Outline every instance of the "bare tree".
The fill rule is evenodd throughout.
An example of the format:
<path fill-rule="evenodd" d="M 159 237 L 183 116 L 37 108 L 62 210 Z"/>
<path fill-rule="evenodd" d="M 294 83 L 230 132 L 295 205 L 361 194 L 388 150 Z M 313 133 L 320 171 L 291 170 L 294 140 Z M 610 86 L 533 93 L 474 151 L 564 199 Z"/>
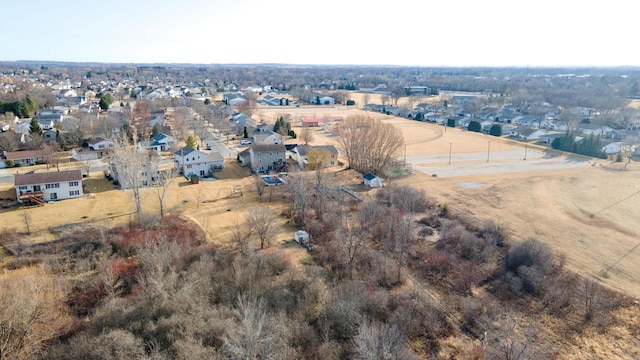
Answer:
<path fill-rule="evenodd" d="M 160 171 L 156 183 L 155 191 L 156 189 L 156 195 L 158 199 L 160 215 L 162 219 L 164 216 L 166 200 L 166 197 L 168 190 L 175 179 L 176 175 L 176 169 L 172 168 L 171 170 L 165 171 Z"/>
<path fill-rule="evenodd" d="M 137 135 L 138 139 L 146 139 L 151 132 L 150 121 L 152 117 L 152 105 L 150 101 L 146 100 L 138 100 L 135 104 L 132 114 L 132 126 L 135 130 L 135 135 Z"/>
<path fill-rule="evenodd" d="M 310 142 L 312 142 L 314 138 L 314 136 L 313 130 L 311 127 L 307 126 L 303 126 L 300 134 L 300 138 L 306 147 Z"/>
<path fill-rule="evenodd" d="M 597 280 L 589 278 L 583 278 L 581 281 L 579 294 L 583 303 L 584 315 L 585 320 L 591 320 L 596 310 L 600 289 L 600 285 L 598 284 Z"/>
<path fill-rule="evenodd" d="M 263 196 L 267 185 L 266 184 L 257 171 L 258 170 L 254 170 L 254 176 L 253 174 L 255 188 L 259 197 L 259 201 L 262 202 L 263 200 Z"/>
<path fill-rule="evenodd" d="M 362 249 L 364 245 L 364 235 L 360 230 L 360 229 L 353 225 L 347 220 L 337 231 L 336 238 L 338 242 L 338 246 L 343 257 L 348 273 L 349 279 L 353 279 L 353 271 Z"/>
<path fill-rule="evenodd" d="M 497 324 L 497 333 L 495 339 L 497 347 L 505 360 L 517 360 L 526 357 L 526 353 L 530 340 L 530 335 L 519 325 L 514 316 L 510 311 L 506 311 L 501 317 Z"/>
<path fill-rule="evenodd" d="M 228 329 L 223 339 L 224 350 L 231 358 L 238 359 L 256 359 L 269 358 L 273 353 L 273 347 L 277 341 L 276 334 L 269 330 L 267 324 L 267 314 L 263 300 L 257 300 L 255 296 L 250 296 L 246 295 L 238 297 L 237 304 L 237 308 L 235 311 L 236 323 Z"/>
<path fill-rule="evenodd" d="M 370 94 L 368 93 L 364 93 L 362 96 L 362 100 L 363 98 L 364 105 L 368 105 L 370 100 Z"/>
<path fill-rule="evenodd" d="M 188 125 L 185 113 L 181 111 L 177 111 L 172 114 L 173 122 L 173 128 L 177 139 L 181 140 L 185 140 L 186 136 L 188 132 Z"/>
<path fill-rule="evenodd" d="M 345 119 L 341 125 L 338 142 L 347 158 L 350 167 L 358 171 L 365 173 L 369 172 L 376 174 L 384 173 L 388 168 L 394 155 L 400 150 L 404 143 L 404 140 L 401 132 L 391 124 L 386 124 L 378 119 L 373 119 L 362 116 L 350 116 Z"/>
<path fill-rule="evenodd" d="M 19 142 L 15 135 L 15 133 L 11 132 L 5 132 L 0 134 L 0 150 L 8 151 L 8 152 L 17 150 L 19 145 Z"/>
<path fill-rule="evenodd" d="M 30 213 L 26 211 L 23 211 L 21 214 L 22 219 L 25 226 L 27 235 L 30 235 L 31 233 L 31 224 L 32 218 Z"/>
<path fill-rule="evenodd" d="M 271 236 L 273 236 L 276 226 L 276 217 L 271 209 L 265 206 L 251 208 L 245 219 L 245 226 L 260 239 L 260 249 L 264 249 L 264 247 L 270 245 Z"/>
<path fill-rule="evenodd" d="M 111 158 L 112 171 L 115 172 L 114 176 L 120 183 L 122 189 L 131 189 L 136 208 L 136 213 L 139 217 L 142 211 L 140 188 L 143 186 L 143 172 L 150 160 L 149 153 L 140 149 L 134 145 L 130 145 L 125 138 L 115 142 Z"/>
<path fill-rule="evenodd" d="M 416 358 L 411 355 L 404 345 L 405 339 L 401 329 L 396 325 L 383 324 L 364 321 L 359 325 L 357 334 L 354 339 L 354 346 L 357 359 L 367 360 L 372 359 L 405 359 Z"/>
<path fill-rule="evenodd" d="M 49 165 L 55 166 L 58 172 L 59 170 L 60 172 L 59 165 L 63 154 L 61 152 L 60 144 L 56 142 L 49 144 L 42 144 L 42 150 L 48 170 Z"/>
<path fill-rule="evenodd" d="M 243 113 L 251 117 L 257 109 L 257 98 L 256 94 L 251 91 L 244 92 L 245 101 L 239 102 L 237 108 L 238 112 Z"/>
<path fill-rule="evenodd" d="M 382 94 L 380 98 L 381 100 L 382 105 L 387 105 L 391 100 L 391 96 L 392 95 L 384 93 L 386 94 Z"/>
<path fill-rule="evenodd" d="M 70 328 L 70 318 L 65 311 L 65 299 L 68 289 L 67 284 L 51 276 L 38 267 L 33 267 L 20 271 L 20 275 L 16 274 L 10 278 L 0 278 L 0 337 L 0 359 L 30 359 L 39 358 L 45 345 L 64 333 Z"/>

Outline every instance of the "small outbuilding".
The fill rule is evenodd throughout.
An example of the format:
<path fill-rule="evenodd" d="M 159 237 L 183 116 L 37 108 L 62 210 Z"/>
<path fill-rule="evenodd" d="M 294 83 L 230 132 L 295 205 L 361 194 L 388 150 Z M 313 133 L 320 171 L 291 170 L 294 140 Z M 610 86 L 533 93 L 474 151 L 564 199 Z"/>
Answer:
<path fill-rule="evenodd" d="M 309 235 L 306 231 L 300 230 L 299 230 L 295 232 L 294 237 L 295 241 L 300 244 L 304 246 L 304 245 L 308 244 L 309 239 Z"/>
<path fill-rule="evenodd" d="M 363 184 L 368 186 L 372 188 L 381 188 L 383 185 L 383 179 L 373 174 L 368 173 L 363 175 Z"/>

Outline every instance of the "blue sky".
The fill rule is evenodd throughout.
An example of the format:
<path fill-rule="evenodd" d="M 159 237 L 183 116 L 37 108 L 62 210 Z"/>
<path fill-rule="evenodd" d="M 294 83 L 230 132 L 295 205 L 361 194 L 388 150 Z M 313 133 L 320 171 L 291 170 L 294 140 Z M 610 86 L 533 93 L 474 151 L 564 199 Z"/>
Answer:
<path fill-rule="evenodd" d="M 465 0 L 431 1 L 407 0 L 380 1 L 340 0 L 306 1 L 284 0 L 196 0 L 153 1 L 117 0 L 98 2 L 35 0 L 27 2 L 15 0 L 0 0 L 0 34 L 2 41 L 0 60 L 36 60 L 86 62 L 179 63 L 268 63 L 447 66 L 605 66 L 640 65 L 640 58 L 635 39 L 635 11 L 621 0 L 577 4 L 565 0 L 514 1 L 492 0 L 479 1 Z"/>

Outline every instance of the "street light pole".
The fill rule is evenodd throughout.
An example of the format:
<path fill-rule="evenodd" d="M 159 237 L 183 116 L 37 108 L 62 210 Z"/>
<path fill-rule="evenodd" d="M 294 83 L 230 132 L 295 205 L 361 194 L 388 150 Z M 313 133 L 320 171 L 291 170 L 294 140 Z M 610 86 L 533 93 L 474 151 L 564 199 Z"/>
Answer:
<path fill-rule="evenodd" d="M 488 147 L 487 158 L 487 162 L 489 162 L 490 154 L 490 141 L 488 141 Z"/>
<path fill-rule="evenodd" d="M 448 163 L 450 166 L 451 162 L 451 156 L 452 148 L 452 144 L 450 141 L 450 146 L 449 157 L 449 161 Z"/>
<path fill-rule="evenodd" d="M 404 165 L 406 168 L 406 149 L 407 145 L 405 143 L 404 145 Z"/>
<path fill-rule="evenodd" d="M 525 150 L 524 159 L 522 160 L 526 160 L 527 158 L 528 143 L 525 139 Z"/>

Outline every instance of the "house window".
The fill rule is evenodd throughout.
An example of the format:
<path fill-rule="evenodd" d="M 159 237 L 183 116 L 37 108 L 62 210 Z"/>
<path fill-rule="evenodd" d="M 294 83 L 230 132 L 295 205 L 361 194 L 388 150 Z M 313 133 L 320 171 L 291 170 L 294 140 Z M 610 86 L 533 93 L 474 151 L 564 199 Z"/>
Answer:
<path fill-rule="evenodd" d="M 274 154 L 271 152 L 270 151 L 269 156 L 272 156 Z"/>
<path fill-rule="evenodd" d="M 69 184 L 70 187 L 75 187 L 79 186 L 79 182 L 77 181 L 70 181 Z"/>
<path fill-rule="evenodd" d="M 260 157 L 261 157 L 261 153 L 257 153 L 257 156 Z"/>
<path fill-rule="evenodd" d="M 55 200 L 57 199 L 57 193 L 50 193 L 50 199 Z"/>
<path fill-rule="evenodd" d="M 191 163 L 190 165 L 189 163 L 186 167 L 187 169 L 191 169 L 192 167 Z"/>
<path fill-rule="evenodd" d="M 73 190 L 69 192 L 69 195 L 72 196 L 79 196 L 80 194 L 79 190 Z"/>
<path fill-rule="evenodd" d="M 21 191 L 25 191 L 27 190 L 27 186 L 19 186 L 19 190 Z"/>
<path fill-rule="evenodd" d="M 45 187 L 47 189 L 59 188 L 59 183 L 53 183 L 49 184 L 46 184 Z"/>

